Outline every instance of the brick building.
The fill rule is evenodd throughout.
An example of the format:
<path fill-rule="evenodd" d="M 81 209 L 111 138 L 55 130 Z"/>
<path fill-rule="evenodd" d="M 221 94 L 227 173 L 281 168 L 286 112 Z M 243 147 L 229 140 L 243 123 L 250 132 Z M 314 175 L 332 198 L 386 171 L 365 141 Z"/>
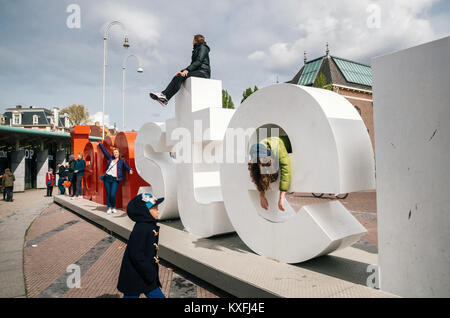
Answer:
<path fill-rule="evenodd" d="M 308 86 L 321 86 L 319 83 L 319 77 L 323 82 L 324 88 L 328 88 L 339 94 L 344 96 L 357 110 L 360 114 L 368 130 L 371 140 L 373 148 L 374 146 L 373 104 L 372 97 L 372 79 L 371 66 L 330 55 L 327 47 L 326 55 L 307 62 L 305 53 L 304 65 L 289 83 Z"/>

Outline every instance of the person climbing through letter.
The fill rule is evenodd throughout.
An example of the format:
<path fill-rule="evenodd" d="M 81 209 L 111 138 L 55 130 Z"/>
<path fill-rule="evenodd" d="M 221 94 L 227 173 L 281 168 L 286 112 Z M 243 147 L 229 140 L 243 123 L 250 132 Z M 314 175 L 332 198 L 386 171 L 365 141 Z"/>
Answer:
<path fill-rule="evenodd" d="M 210 78 L 210 62 L 209 57 L 210 47 L 206 44 L 204 35 L 198 34 L 194 36 L 193 43 L 193 47 L 191 63 L 188 67 L 176 73 L 172 80 L 164 91 L 160 92 L 151 92 L 150 97 L 158 102 L 163 106 L 167 105 L 169 100 L 176 94 L 185 80 L 190 77 Z"/>
<path fill-rule="evenodd" d="M 281 211 L 285 211 L 284 202 L 286 192 L 289 188 L 291 181 L 291 163 L 289 155 L 291 148 L 290 142 L 287 136 L 282 136 L 278 137 L 269 137 L 264 139 L 260 142 L 251 146 L 250 149 L 250 160 L 248 167 L 252 181 L 256 186 L 260 196 L 261 207 L 267 210 L 269 205 L 264 193 L 270 188 L 270 183 L 275 182 L 278 178 L 279 173 L 281 172 L 279 188 L 280 192 L 278 203 L 278 207 Z M 279 165 L 275 162 L 278 161 Z"/>

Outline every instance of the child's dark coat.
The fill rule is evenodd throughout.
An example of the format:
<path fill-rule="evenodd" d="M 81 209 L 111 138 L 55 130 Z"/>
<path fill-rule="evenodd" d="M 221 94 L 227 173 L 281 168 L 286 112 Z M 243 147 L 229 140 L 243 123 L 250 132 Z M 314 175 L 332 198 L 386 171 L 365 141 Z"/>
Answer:
<path fill-rule="evenodd" d="M 138 195 L 130 201 L 127 207 L 127 214 L 136 223 L 130 235 L 127 247 L 124 254 L 120 271 L 117 289 L 126 295 L 138 295 L 142 293 L 147 293 L 161 286 L 159 279 L 158 267 L 158 263 L 156 262 L 159 237 L 159 226 L 157 226 L 156 221 L 151 215 L 144 201 L 142 201 L 142 195 Z"/>

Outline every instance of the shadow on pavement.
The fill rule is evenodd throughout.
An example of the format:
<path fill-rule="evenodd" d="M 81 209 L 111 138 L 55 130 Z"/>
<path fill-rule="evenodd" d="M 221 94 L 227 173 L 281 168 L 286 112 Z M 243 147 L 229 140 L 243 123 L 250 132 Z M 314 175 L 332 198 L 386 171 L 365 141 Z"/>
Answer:
<path fill-rule="evenodd" d="M 367 277 L 371 274 L 366 271 L 369 264 L 331 255 L 325 255 L 302 263 L 292 264 L 292 265 L 337 278 L 357 284 L 366 286 Z"/>

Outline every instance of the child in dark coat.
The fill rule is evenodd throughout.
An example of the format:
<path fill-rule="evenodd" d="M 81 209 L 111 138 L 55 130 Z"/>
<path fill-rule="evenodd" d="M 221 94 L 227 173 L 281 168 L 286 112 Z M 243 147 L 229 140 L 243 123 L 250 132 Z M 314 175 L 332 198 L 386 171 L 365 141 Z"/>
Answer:
<path fill-rule="evenodd" d="M 161 285 L 159 279 L 159 269 L 158 265 L 159 261 L 157 255 L 159 236 L 159 227 L 157 224 L 159 211 L 158 206 L 165 198 L 158 199 L 149 193 L 136 195 L 127 205 L 127 214 L 132 220 L 136 222 L 130 235 L 126 249 L 123 258 L 119 276 L 117 289 L 124 294 L 124 298 L 138 298 L 142 292 L 149 298 L 166 298 L 160 289 Z"/>

